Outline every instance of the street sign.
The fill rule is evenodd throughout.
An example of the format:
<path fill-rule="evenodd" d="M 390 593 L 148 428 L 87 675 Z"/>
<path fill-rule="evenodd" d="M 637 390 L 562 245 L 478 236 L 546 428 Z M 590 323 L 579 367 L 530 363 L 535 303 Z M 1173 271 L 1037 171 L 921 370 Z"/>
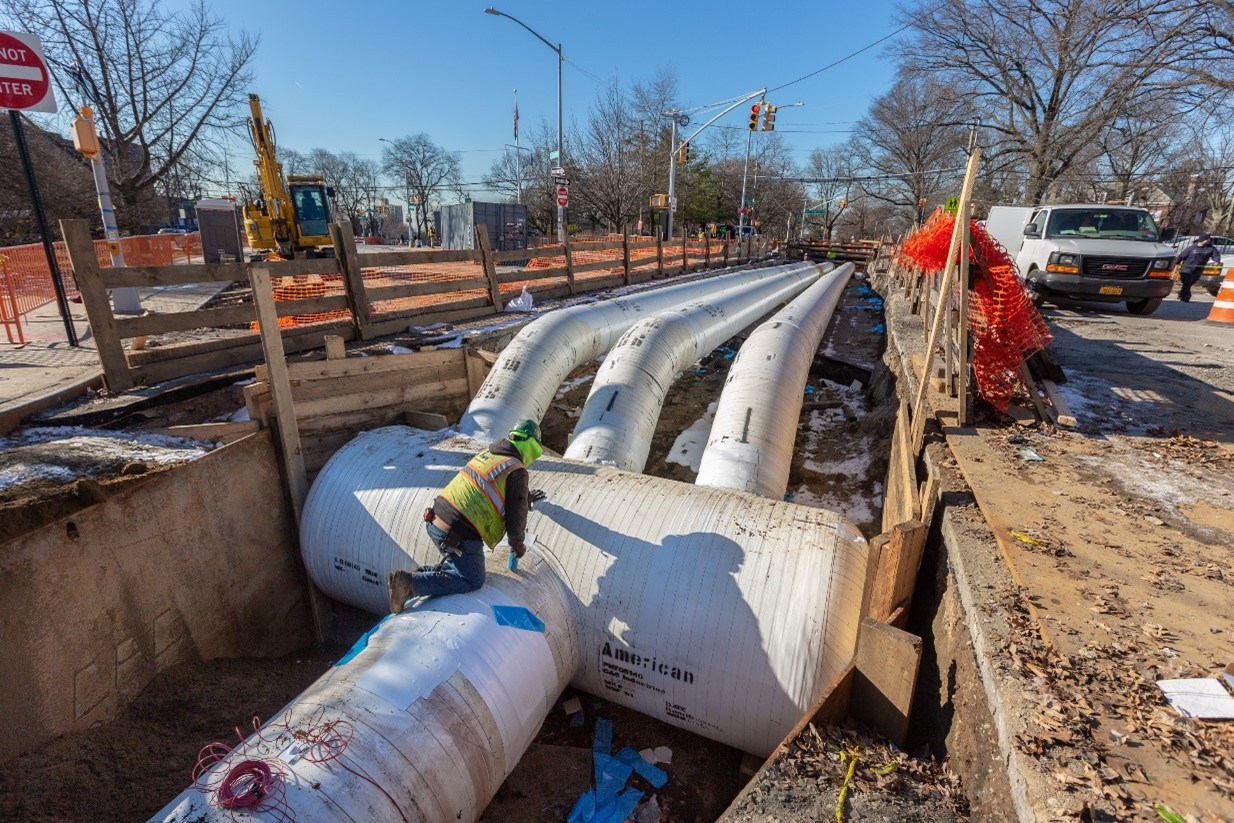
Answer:
<path fill-rule="evenodd" d="M 39 37 L 31 34 L 11 32 L 0 32 L 0 109 L 46 112 L 56 112 L 57 107 Z"/>
<path fill-rule="evenodd" d="M 560 177 L 565 175 L 567 173 L 563 167 L 556 166 L 550 169 L 551 176 L 556 177 Z"/>
<path fill-rule="evenodd" d="M 827 210 L 823 209 L 807 209 L 805 212 L 806 215 L 827 215 Z"/>
<path fill-rule="evenodd" d="M 568 178 L 564 177 L 565 176 L 554 175 L 553 180 L 554 184 L 560 186 L 568 186 L 569 182 Z"/>
<path fill-rule="evenodd" d="M 559 185 L 557 188 L 557 205 L 563 207 L 568 206 L 569 198 L 569 191 L 567 185 Z"/>

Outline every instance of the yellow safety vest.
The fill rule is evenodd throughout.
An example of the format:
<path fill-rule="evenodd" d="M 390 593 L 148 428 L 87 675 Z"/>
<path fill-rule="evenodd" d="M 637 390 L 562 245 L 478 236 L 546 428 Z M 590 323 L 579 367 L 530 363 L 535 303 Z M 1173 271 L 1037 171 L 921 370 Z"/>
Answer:
<path fill-rule="evenodd" d="M 505 501 L 506 479 L 511 472 L 524 466 L 518 458 L 501 455 L 495 455 L 486 449 L 477 455 L 454 477 L 440 495 L 469 521 L 489 548 L 495 547 L 505 533 Z"/>

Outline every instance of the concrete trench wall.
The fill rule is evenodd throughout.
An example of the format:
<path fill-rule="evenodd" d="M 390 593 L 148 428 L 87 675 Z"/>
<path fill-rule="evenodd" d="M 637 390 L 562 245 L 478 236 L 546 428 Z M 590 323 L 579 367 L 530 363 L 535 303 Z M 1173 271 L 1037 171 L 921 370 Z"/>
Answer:
<path fill-rule="evenodd" d="M 302 574 L 296 562 L 296 541 L 270 434 L 266 430 L 163 472 L 104 501 L 0 546 L 0 717 L 5 718 L 0 743 L 0 761 L 55 737 L 114 719 L 159 671 L 186 661 L 224 657 L 277 657 L 307 645 L 313 639 Z"/>

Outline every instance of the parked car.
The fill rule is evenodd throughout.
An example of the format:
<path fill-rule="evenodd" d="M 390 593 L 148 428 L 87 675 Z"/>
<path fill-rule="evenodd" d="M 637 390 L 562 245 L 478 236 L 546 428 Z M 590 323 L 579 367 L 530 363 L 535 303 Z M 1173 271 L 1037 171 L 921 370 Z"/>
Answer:
<path fill-rule="evenodd" d="M 1219 292 L 1225 269 L 1234 266 L 1234 239 L 1222 236 L 1211 235 L 1212 245 L 1222 257 L 1221 265 L 1211 264 L 1205 268 L 1205 272 L 1198 281 L 1198 285 L 1215 297 Z M 1177 254 L 1195 242 L 1196 236 L 1183 236 L 1171 241 L 1171 245 Z"/>
<path fill-rule="evenodd" d="M 186 229 L 181 228 L 167 227 L 158 230 L 157 235 L 182 235 L 188 233 Z"/>

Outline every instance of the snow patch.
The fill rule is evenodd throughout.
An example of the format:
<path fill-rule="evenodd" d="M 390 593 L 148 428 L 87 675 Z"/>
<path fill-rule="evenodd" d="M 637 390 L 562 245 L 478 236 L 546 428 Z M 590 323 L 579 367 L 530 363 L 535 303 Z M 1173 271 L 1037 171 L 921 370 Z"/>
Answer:
<path fill-rule="evenodd" d="M 697 473 L 701 463 L 701 458 L 713 424 L 717 403 L 709 403 L 706 413 L 678 436 L 675 440 L 666 458 L 666 462 L 686 466 Z"/>

